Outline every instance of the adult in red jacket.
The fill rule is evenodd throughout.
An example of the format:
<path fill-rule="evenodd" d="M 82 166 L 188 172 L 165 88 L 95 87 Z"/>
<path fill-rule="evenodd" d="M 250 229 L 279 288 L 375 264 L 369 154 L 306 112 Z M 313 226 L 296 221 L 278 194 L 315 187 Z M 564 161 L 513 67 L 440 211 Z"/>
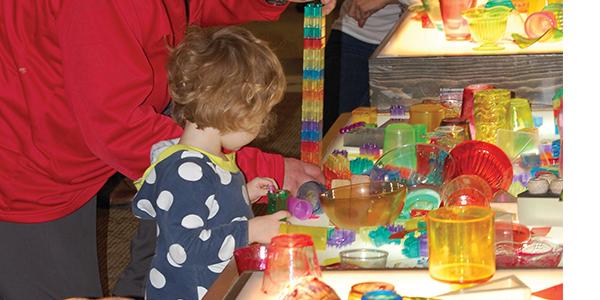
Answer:
<path fill-rule="evenodd" d="M 149 149 L 155 142 L 180 136 L 181 130 L 169 117 L 160 114 L 168 104 L 166 65 L 168 50 L 182 39 L 187 23 L 194 23 L 204 26 L 233 24 L 251 20 L 275 20 L 286 7 L 284 0 L 190 0 L 187 13 L 185 0 L 130 0 L 108 1 L 86 0 L 42 0 L 36 1 L 4 0 L 0 4 L 0 236 L 0 299 L 40 299 L 79 296 L 97 297 L 102 295 L 97 267 L 95 215 L 95 194 L 109 177 L 117 171 L 133 179 L 140 177 L 149 164 Z M 244 148 L 238 152 L 239 165 L 247 177 L 264 176 L 272 177 L 285 187 L 293 189 L 299 182 L 318 176 L 316 170 L 297 161 L 251 148 Z M 327 5 L 331 11 L 336 1 L 330 0 Z"/>

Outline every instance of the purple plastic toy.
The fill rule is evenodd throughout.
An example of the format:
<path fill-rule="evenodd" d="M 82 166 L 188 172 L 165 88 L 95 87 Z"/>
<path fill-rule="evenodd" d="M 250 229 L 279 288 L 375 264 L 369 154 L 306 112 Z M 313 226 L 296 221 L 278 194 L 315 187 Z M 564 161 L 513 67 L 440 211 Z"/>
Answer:
<path fill-rule="evenodd" d="M 309 218 L 312 214 L 313 210 L 313 206 L 309 201 L 291 196 L 287 200 L 288 207 L 288 211 L 295 217 L 300 220 L 305 220 Z"/>

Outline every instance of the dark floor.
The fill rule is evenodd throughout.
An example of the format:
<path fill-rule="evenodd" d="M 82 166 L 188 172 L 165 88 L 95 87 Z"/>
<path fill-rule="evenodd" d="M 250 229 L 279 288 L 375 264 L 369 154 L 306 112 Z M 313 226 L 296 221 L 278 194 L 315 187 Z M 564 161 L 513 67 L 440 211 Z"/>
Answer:
<path fill-rule="evenodd" d="M 291 157 L 299 157 L 299 138 L 301 110 L 302 38 L 302 27 L 303 15 L 290 6 L 277 23 L 254 22 L 243 26 L 253 31 L 260 38 L 267 40 L 282 62 L 288 83 L 288 88 L 284 100 L 275 109 L 278 119 L 274 132 L 267 138 L 253 142 L 252 145 L 265 151 L 277 153 Z M 101 208 L 98 211 L 98 248 L 100 269 L 106 296 L 112 289 L 118 276 L 129 261 L 129 242 L 137 227 L 138 221 L 132 214 L 129 206 Z M 331 24 L 333 16 L 327 19 L 327 24 Z"/>

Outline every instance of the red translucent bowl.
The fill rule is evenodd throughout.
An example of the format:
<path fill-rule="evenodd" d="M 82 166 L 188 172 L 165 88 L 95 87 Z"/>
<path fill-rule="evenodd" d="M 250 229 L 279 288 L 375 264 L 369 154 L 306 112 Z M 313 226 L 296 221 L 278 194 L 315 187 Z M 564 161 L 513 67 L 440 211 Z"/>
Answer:
<path fill-rule="evenodd" d="M 527 241 L 530 239 L 531 233 L 528 227 L 524 225 L 516 223 L 499 222 L 495 222 L 495 232 L 496 236 L 500 235 L 504 236 L 508 236 L 508 235 L 512 236 L 512 241 L 516 243 L 522 243 Z"/>
<path fill-rule="evenodd" d="M 492 189 L 494 193 L 500 190 L 508 190 L 512 182 L 513 176 L 513 170 L 511 161 L 505 153 L 498 147 L 492 144 L 486 142 L 473 140 L 463 142 L 452 149 L 450 155 L 454 161 L 454 174 L 450 175 L 453 178 L 463 175 L 476 175 L 480 177 L 488 183 Z"/>

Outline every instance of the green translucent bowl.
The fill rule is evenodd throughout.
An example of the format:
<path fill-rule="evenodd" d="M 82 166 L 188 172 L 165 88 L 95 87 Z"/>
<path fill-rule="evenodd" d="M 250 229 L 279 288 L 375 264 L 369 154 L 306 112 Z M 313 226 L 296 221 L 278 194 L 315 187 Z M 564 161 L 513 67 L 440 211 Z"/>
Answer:
<path fill-rule="evenodd" d="M 510 13 L 511 9 L 503 6 L 497 6 L 492 8 L 477 8 L 469 9 L 463 12 L 463 16 L 468 22 L 470 31 L 476 41 L 481 42 L 481 45 L 472 49 L 479 51 L 487 51 L 502 50 L 505 48 L 496 43 L 505 35 L 508 17 Z"/>

